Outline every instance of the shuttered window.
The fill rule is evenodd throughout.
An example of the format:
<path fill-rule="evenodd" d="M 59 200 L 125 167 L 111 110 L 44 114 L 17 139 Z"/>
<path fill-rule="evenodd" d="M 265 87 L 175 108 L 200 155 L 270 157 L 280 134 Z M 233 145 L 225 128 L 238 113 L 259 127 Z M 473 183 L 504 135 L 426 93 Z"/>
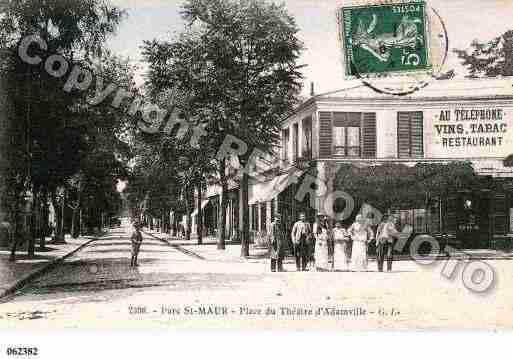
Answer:
<path fill-rule="evenodd" d="M 375 158 L 377 154 L 376 124 L 376 113 L 363 113 L 362 140 L 362 158 Z"/>
<path fill-rule="evenodd" d="M 397 125 L 398 156 L 400 158 L 419 158 L 423 157 L 423 112 L 398 112 Z"/>
<path fill-rule="evenodd" d="M 289 131 L 288 129 L 284 129 L 283 131 L 282 129 L 282 157 L 283 161 L 288 161 L 289 159 L 288 153 L 289 151 Z"/>
<path fill-rule="evenodd" d="M 360 157 L 361 141 L 361 113 L 334 112 L 333 115 L 333 145 L 332 154 L 337 156 L 352 157 Z"/>
<path fill-rule="evenodd" d="M 376 113 L 346 112 L 320 112 L 319 115 L 319 151 L 320 157 L 328 157 L 332 155 L 338 156 L 351 157 L 376 158 L 377 147 L 376 132 Z"/>
<path fill-rule="evenodd" d="M 332 152 L 332 112 L 319 112 L 319 157 L 327 157 L 331 156 Z"/>
<path fill-rule="evenodd" d="M 297 123 L 294 123 L 292 127 L 293 131 L 292 138 L 292 144 L 293 148 L 292 159 L 293 162 L 297 161 L 297 160 L 299 156 L 299 127 Z"/>

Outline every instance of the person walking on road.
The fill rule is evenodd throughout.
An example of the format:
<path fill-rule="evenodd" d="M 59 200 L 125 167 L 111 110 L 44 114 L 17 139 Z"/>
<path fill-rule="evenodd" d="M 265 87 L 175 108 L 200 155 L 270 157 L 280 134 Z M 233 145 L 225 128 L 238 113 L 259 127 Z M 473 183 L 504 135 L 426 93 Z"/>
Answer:
<path fill-rule="evenodd" d="M 274 272 L 276 271 L 281 272 L 283 271 L 283 261 L 285 245 L 286 237 L 285 230 L 283 225 L 281 221 L 281 216 L 277 212 L 275 220 L 271 225 L 270 242 L 270 251 L 271 271 Z"/>
<path fill-rule="evenodd" d="M 291 238 L 293 243 L 294 254 L 296 261 L 296 267 L 297 271 L 307 271 L 308 251 L 308 239 L 312 232 L 311 230 L 310 223 L 306 222 L 306 217 L 305 213 L 301 213 L 299 219 L 293 226 L 291 234 Z"/>
<path fill-rule="evenodd" d="M 134 227 L 134 231 L 132 235 L 131 236 L 131 262 L 130 266 L 131 268 L 139 266 L 138 265 L 138 256 L 142 242 L 143 241 L 142 234 L 140 230 L 141 229 L 141 225 L 139 222 L 135 222 L 133 226 Z"/>
<path fill-rule="evenodd" d="M 386 221 L 381 223 L 378 228 L 377 233 L 376 240 L 377 262 L 379 272 L 383 272 L 383 268 L 385 259 L 386 257 L 387 265 L 387 270 L 388 272 L 392 271 L 393 255 L 395 240 L 399 238 L 400 234 L 395 227 L 397 219 L 394 215 L 390 215 Z"/>

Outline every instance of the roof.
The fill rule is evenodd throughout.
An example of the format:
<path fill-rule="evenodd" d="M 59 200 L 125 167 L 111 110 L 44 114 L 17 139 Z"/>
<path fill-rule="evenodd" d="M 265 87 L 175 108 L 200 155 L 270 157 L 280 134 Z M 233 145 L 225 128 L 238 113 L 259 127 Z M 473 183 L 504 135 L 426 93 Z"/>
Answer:
<path fill-rule="evenodd" d="M 417 90 L 405 95 L 396 95 L 383 92 L 379 92 L 358 80 L 346 81 L 346 85 L 344 88 L 316 95 L 308 99 L 299 106 L 297 110 L 301 109 L 316 101 L 332 100 L 353 99 L 379 100 L 382 99 L 388 100 L 395 99 L 399 100 L 412 99 L 416 99 L 429 100 L 457 98 L 457 99 L 492 98 L 502 98 L 513 99 L 513 76 L 512 78 L 480 79 L 465 79 L 433 80 Z M 377 79 L 368 81 L 378 89 L 396 89 L 405 84 L 395 80 L 393 81 L 389 80 Z"/>
<path fill-rule="evenodd" d="M 501 77 L 499 78 L 489 78 L 434 80 L 430 81 L 423 87 L 406 95 L 396 95 L 377 91 L 358 80 L 343 81 L 346 86 L 340 89 L 319 94 L 309 98 L 300 104 L 293 113 L 283 119 L 284 121 L 295 114 L 317 102 L 353 100 L 371 101 L 378 100 L 389 101 L 393 100 L 402 101 L 429 100 L 427 101 L 458 99 L 456 100 L 499 99 L 513 100 L 513 77 Z M 395 89 L 404 84 L 396 79 L 373 79 L 367 81 L 377 88 L 382 89 L 390 88 Z"/>
<path fill-rule="evenodd" d="M 364 84 L 359 80 L 352 80 L 345 88 L 313 96 L 317 100 L 322 100 L 335 98 L 374 99 L 396 99 L 400 100 L 407 99 L 468 98 L 507 97 L 513 99 L 513 78 L 504 78 L 455 79 L 443 80 L 434 80 L 428 83 L 424 86 L 419 86 L 418 90 L 412 92 L 401 96 L 390 94 L 383 92 L 381 93 Z M 378 79 L 367 81 L 378 89 L 396 89 L 403 85 L 404 88 L 404 82 Z"/>

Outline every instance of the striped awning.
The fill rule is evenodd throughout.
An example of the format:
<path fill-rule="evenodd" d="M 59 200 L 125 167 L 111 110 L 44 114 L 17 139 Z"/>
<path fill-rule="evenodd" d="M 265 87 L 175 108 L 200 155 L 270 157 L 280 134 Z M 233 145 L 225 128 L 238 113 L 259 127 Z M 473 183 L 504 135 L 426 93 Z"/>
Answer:
<path fill-rule="evenodd" d="M 270 181 L 257 183 L 250 187 L 249 204 L 262 203 L 270 201 L 278 196 L 282 192 L 290 185 L 297 182 L 304 172 L 304 170 L 296 169 L 292 171 L 281 175 L 276 177 Z"/>

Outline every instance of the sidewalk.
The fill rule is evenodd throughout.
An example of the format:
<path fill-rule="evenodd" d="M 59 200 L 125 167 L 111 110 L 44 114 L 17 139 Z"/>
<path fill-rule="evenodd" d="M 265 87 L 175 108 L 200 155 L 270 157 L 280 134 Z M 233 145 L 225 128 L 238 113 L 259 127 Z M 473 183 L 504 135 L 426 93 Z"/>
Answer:
<path fill-rule="evenodd" d="M 170 244 L 177 247 L 183 247 L 184 251 L 189 251 L 205 260 L 222 262 L 257 263 L 264 261 L 268 258 L 268 250 L 263 248 L 258 248 L 250 244 L 250 257 L 244 259 L 240 255 L 240 243 L 236 243 L 226 242 L 226 249 L 222 251 L 216 248 L 217 239 L 213 237 L 208 237 L 203 239 L 203 245 L 197 245 L 195 240 L 191 239 L 190 241 L 172 238 L 169 234 L 146 230 L 145 232 L 158 238 L 166 240 Z M 489 249 L 463 249 L 451 254 L 451 258 L 456 259 L 463 259 L 468 255 L 474 260 L 513 260 L 513 251 L 508 251 Z M 403 254 L 394 256 L 394 260 L 404 261 L 405 260 L 412 260 L 411 256 Z M 441 260 L 445 260 L 449 258 L 446 253 L 440 253 L 436 259 Z M 375 260 L 375 256 L 370 255 L 369 260 Z"/>
<path fill-rule="evenodd" d="M 55 245 L 50 243 L 48 237 L 45 251 L 39 251 L 39 242 L 36 243 L 36 250 L 35 257 L 30 259 L 27 256 L 26 250 L 21 250 L 17 251 L 16 262 L 9 262 L 10 248 L 0 247 L 0 300 L 4 297 L 11 294 L 31 280 L 39 275 L 51 267 L 73 254 L 87 244 L 97 239 L 97 237 L 86 236 L 74 239 L 70 237 L 66 237 L 66 244 Z"/>
<path fill-rule="evenodd" d="M 145 230 L 144 232 L 157 238 L 164 240 L 174 247 L 185 252 L 189 252 L 199 258 L 210 261 L 222 262 L 251 263 L 261 263 L 268 260 L 268 249 L 256 247 L 252 244 L 250 246 L 250 256 L 246 258 L 241 257 L 241 248 L 240 243 L 234 243 L 227 241 L 225 246 L 225 250 L 217 250 L 217 238 L 211 237 L 203 238 L 203 245 L 198 245 L 196 239 L 191 239 L 190 241 L 173 238 L 168 234 L 155 231 Z"/>

